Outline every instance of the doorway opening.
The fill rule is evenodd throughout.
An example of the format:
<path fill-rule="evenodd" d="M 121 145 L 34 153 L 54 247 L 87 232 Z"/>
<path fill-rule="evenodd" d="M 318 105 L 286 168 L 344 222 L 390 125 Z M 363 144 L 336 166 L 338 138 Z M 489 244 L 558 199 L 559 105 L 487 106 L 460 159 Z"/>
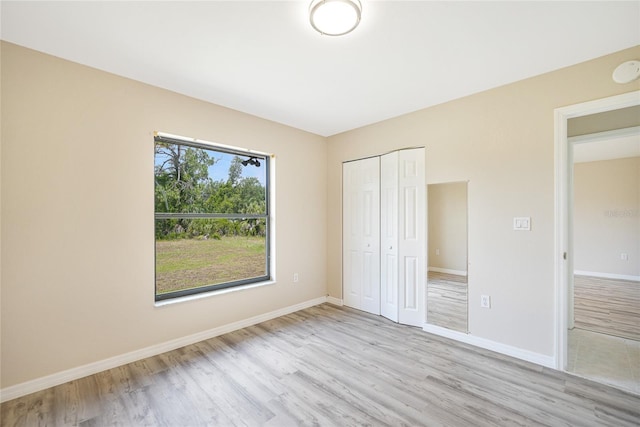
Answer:
<path fill-rule="evenodd" d="M 638 163 L 640 159 L 639 146 L 640 90 L 621 95 L 562 108 L 556 110 L 556 219 L 555 271 L 556 277 L 556 365 L 559 369 L 640 394 L 640 380 L 637 372 L 633 372 L 633 359 L 640 350 L 640 342 L 636 340 L 633 324 L 637 323 L 636 304 L 629 300 L 640 297 L 640 282 L 638 196 Z"/>

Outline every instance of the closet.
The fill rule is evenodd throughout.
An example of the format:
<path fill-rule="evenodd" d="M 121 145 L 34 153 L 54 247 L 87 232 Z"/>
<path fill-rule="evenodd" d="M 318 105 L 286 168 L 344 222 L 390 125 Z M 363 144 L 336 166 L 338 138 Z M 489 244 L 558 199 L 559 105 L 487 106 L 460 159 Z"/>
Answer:
<path fill-rule="evenodd" d="M 392 152 L 384 155 L 343 163 L 343 301 L 345 305 L 375 314 L 382 315 L 394 321 L 409 325 L 422 326 L 424 321 L 426 261 L 425 198 L 425 157 L 424 148 L 412 148 Z"/>

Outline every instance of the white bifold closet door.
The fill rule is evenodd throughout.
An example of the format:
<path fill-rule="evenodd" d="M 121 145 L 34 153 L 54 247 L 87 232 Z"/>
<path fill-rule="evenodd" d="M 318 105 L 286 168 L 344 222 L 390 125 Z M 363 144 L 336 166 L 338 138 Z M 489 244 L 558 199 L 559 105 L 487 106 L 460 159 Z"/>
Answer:
<path fill-rule="evenodd" d="M 380 161 L 379 157 L 374 157 L 351 162 L 343 163 L 343 297 L 345 305 L 375 314 L 380 314 Z"/>
<path fill-rule="evenodd" d="M 381 205 L 381 305 L 381 315 L 398 323 L 399 317 L 399 288 L 398 283 L 399 279 L 398 264 L 399 253 L 398 242 L 398 177 L 398 152 L 394 152 L 381 156 L 381 185 L 380 189 Z"/>
<path fill-rule="evenodd" d="M 426 257 L 424 148 L 397 151 L 378 157 L 343 163 L 343 268 L 344 304 L 359 309 L 384 316 L 399 323 L 422 326 L 424 322 Z M 378 166 L 377 188 L 375 182 L 375 167 Z"/>
<path fill-rule="evenodd" d="M 403 324 L 418 326 L 422 326 L 425 320 L 426 234 L 425 154 L 423 148 L 415 148 L 390 153 L 381 157 L 381 314 L 390 319 Z"/>

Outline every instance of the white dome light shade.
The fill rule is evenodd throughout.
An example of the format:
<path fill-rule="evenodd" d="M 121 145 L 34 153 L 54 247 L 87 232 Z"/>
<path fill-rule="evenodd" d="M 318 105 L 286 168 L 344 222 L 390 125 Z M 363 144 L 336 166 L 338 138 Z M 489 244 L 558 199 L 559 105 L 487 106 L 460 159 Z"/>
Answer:
<path fill-rule="evenodd" d="M 621 64 L 614 70 L 613 75 L 613 79 L 616 83 L 623 84 L 629 83 L 639 78 L 640 78 L 640 61 L 632 60 L 633 61 L 628 61 Z"/>
<path fill-rule="evenodd" d="M 311 25 L 321 34 L 333 36 L 338 36 L 346 34 L 354 30 L 358 25 L 360 21 L 362 7 L 359 0 L 313 0 L 310 5 L 309 12 L 309 17 Z"/>

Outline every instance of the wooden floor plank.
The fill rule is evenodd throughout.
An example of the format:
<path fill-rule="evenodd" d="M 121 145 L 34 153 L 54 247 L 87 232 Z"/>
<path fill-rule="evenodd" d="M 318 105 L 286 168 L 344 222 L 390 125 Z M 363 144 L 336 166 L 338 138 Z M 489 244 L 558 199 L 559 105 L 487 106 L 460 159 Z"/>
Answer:
<path fill-rule="evenodd" d="M 574 311 L 575 327 L 581 329 L 640 341 L 640 282 L 635 281 L 601 278 L 589 276 L 574 275 Z"/>
<path fill-rule="evenodd" d="M 1 409 L 1 426 L 143 426 L 271 426 L 316 425 L 325 426 L 388 425 L 427 426 L 568 425 L 637 426 L 640 422 L 640 396 L 631 394 L 567 374 L 424 332 L 418 328 L 399 325 L 380 317 L 347 308 L 323 304 L 247 328 L 3 403 Z"/>

